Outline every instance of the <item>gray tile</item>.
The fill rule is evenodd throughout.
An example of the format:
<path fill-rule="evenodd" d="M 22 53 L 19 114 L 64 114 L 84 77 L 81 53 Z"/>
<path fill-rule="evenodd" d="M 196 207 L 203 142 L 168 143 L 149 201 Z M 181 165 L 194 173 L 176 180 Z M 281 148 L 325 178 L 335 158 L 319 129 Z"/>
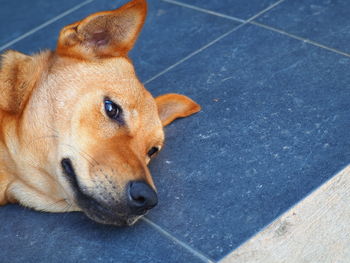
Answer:
<path fill-rule="evenodd" d="M 189 54 L 215 39 L 238 25 L 238 23 L 185 8 L 163 2 L 156 0 L 149 2 L 149 11 L 146 23 L 140 37 L 130 55 L 134 62 L 136 70 L 141 80 L 145 81 Z M 47 48 L 51 49 L 55 49 L 58 34 L 61 28 L 66 25 L 81 19 L 90 14 L 98 11 L 113 9 L 128 1 L 117 1 L 102 0 L 94 2 L 49 26 L 18 43 L 10 48 L 27 53 L 33 53 Z"/>
<path fill-rule="evenodd" d="M 209 1 L 197 0 L 182 0 L 178 1 L 188 4 L 194 5 L 198 7 L 207 9 L 227 15 L 233 16 L 244 20 L 248 19 L 277 2 L 277 0 L 251 0 L 247 1 L 243 0 L 213 0 Z"/>
<path fill-rule="evenodd" d="M 305 38 L 318 42 L 324 45 L 350 53 L 350 48 L 349 44 L 350 38 L 350 23 L 348 18 L 350 13 L 350 8 L 349 1 L 345 0 L 339 0 L 335 1 L 327 0 L 287 0 L 258 19 L 257 21 Z"/>
<path fill-rule="evenodd" d="M 2 0 L 0 3 L 1 6 L 0 11 L 0 32 L 0 46 L 1 46 L 40 25 L 77 5 L 83 2 L 82 0 L 55 0 L 51 1 L 39 0 L 32 1 L 22 0 Z"/>
<path fill-rule="evenodd" d="M 46 214 L 25 210 L 16 206 L 7 206 L 0 209 L 0 218 L 3 223 L 0 227 L 0 249 L 11 252 L 0 255 L 0 262 L 22 262 L 44 262 L 48 257 L 52 263 L 61 261 L 74 262 L 95 262 L 100 260 L 106 262 L 198 262 L 198 258 L 185 251 L 143 223 L 130 230 L 99 226 L 92 223 L 82 215 L 77 213 L 61 215 L 57 214 Z M 149 14 L 145 27 L 137 44 L 131 55 L 135 62 L 136 68 L 142 80 L 146 80 L 172 64 L 238 25 L 238 23 L 159 1 L 150 1 Z M 9 48 L 28 53 L 37 52 L 46 48 L 54 48 L 59 30 L 64 26 L 94 12 L 116 8 L 124 1 L 95 1 L 17 43 Z"/>
<path fill-rule="evenodd" d="M 226 38 L 146 86 L 156 95 L 171 92 L 182 93 L 190 96 L 202 105 L 203 111 L 192 117 L 176 121 L 166 129 L 167 141 L 165 149 L 151 165 L 160 197 L 160 205 L 150 214 L 150 218 L 181 239 L 215 259 L 219 259 L 241 244 L 325 181 L 350 162 L 350 143 L 348 139 L 350 104 L 349 73 L 350 59 L 270 31 L 250 25 L 241 28 Z"/>
<path fill-rule="evenodd" d="M 56 214 L 42 213 L 26 210 L 17 206 L 10 205 L 0 209 L 1 224 L 0 229 L 0 262 L 7 263 L 27 262 L 31 263 L 48 262 L 110 262 L 119 263 L 136 262 L 141 263 L 186 262 L 204 262 L 165 237 L 148 225 L 142 222 L 133 227 L 121 228 L 99 225 L 86 218 L 82 213 Z"/>
<path fill-rule="evenodd" d="M 160 196 L 160 204 L 148 216 L 181 240 L 214 259 L 220 259 L 334 174 L 350 161 L 350 145 L 347 132 L 350 128 L 348 74 L 350 59 L 255 26 L 245 26 L 236 32 L 147 85 L 155 95 L 170 92 L 185 93 L 203 105 L 203 111 L 195 116 L 177 121 L 166 128 L 167 142 L 165 149 L 151 165 Z M 47 257 L 52 262 L 198 262 L 198 259 L 143 222 L 127 230 L 93 224 L 80 213 L 62 214 L 46 214 L 23 209 L 16 206 L 7 206 L 0 209 L 0 250 L 0 262 L 47 262 Z M 131 55 L 140 78 L 144 81 L 238 25 L 232 21 L 163 2 L 154 0 L 149 2 L 150 10 L 144 30 Z M 288 1 L 271 11 L 259 21 L 346 50 L 347 30 L 344 12 L 348 9 L 344 1 L 297 1 Z M 30 54 L 46 48 L 54 48 L 59 30 L 64 26 L 94 12 L 115 8 L 126 1 L 99 0 L 93 2 L 10 47 Z M 188 0 L 187 3 L 244 19 L 251 17 L 276 1 L 206 1 Z M 34 15 L 40 20 L 53 15 L 44 9 Z M 11 32 L 24 32 L 22 26 L 28 24 L 20 22 Z M 9 6 L 7 10 L 15 9 L 15 5 Z"/>

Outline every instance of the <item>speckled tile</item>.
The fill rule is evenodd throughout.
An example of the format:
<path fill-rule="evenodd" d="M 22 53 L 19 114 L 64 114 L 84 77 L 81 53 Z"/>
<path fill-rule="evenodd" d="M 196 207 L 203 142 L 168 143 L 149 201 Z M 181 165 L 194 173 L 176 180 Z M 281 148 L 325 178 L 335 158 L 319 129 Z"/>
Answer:
<path fill-rule="evenodd" d="M 318 42 L 324 45 L 350 53 L 350 45 L 348 44 L 350 41 L 350 19 L 349 21 L 350 8 L 349 1 L 345 0 L 339 0 L 335 1 L 327 0 L 287 0 L 261 17 L 258 18 L 257 21 L 305 38 Z"/>
<path fill-rule="evenodd" d="M 45 214 L 24 209 L 17 206 L 8 206 L 0 208 L 0 218 L 3 223 L 0 227 L 0 250 L 10 252 L 0 253 L 0 262 L 45 262 L 49 258 L 50 262 L 99 262 L 197 262 L 201 260 L 174 243 L 149 226 L 142 222 L 131 230 L 99 226 L 92 223 L 81 214 Z M 135 62 L 136 69 L 143 80 L 146 80 L 224 33 L 236 27 L 238 23 L 159 1 L 149 1 L 149 15 L 143 32 L 131 55 Z M 27 53 L 32 53 L 48 48 L 54 48 L 59 30 L 64 26 L 94 12 L 116 8 L 127 1 L 112 1 L 102 0 L 93 2 L 9 47 Z"/>
<path fill-rule="evenodd" d="M 12 205 L 0 209 L 1 224 L 0 229 L 0 262 L 7 263 L 27 262 L 32 263 L 50 262 L 54 263 L 65 262 L 96 262 L 131 263 L 135 262 L 142 263 L 157 263 L 170 262 L 177 263 L 181 262 L 185 263 L 192 262 L 196 263 L 204 262 L 165 237 L 144 222 L 140 223 L 133 227 L 121 228 L 99 225 L 86 218 L 82 213 L 59 214 L 39 213 Z"/>
<path fill-rule="evenodd" d="M 151 165 L 160 196 L 160 205 L 150 214 L 150 218 L 176 236 L 215 259 L 219 259 L 242 243 L 337 172 L 350 162 L 350 142 L 347 135 L 350 128 L 349 76 L 348 71 L 350 59 L 279 34 L 251 25 L 241 28 L 226 38 L 146 86 L 156 95 L 163 93 L 174 92 L 186 94 L 201 104 L 204 109 L 199 114 L 175 122 L 166 129 L 167 143 L 162 153 Z"/>
<path fill-rule="evenodd" d="M 177 0 L 180 2 L 193 5 L 202 8 L 221 13 L 227 15 L 233 16 L 237 18 L 246 20 L 257 14 L 267 8 L 273 4 L 277 2 L 277 0 L 251 0 L 247 1 L 243 0 L 212 0 L 208 1 L 198 0 Z"/>
<path fill-rule="evenodd" d="M 48 20 L 53 18 L 83 2 L 82 0 L 53 0 L 49 1 L 41 0 L 30 1 L 26 0 L 16 0 L 12 1 L 8 0 L 2 0 L 0 3 L 0 46 L 1 46 L 38 26 L 39 26 Z"/>
<path fill-rule="evenodd" d="M 189 54 L 205 45 L 240 24 L 239 23 L 174 5 L 155 0 L 149 2 L 149 10 L 146 23 L 140 37 L 130 55 L 134 62 L 137 73 L 141 80 L 145 81 Z M 12 46 L 11 48 L 27 53 L 31 53 L 48 48 L 55 49 L 58 34 L 61 28 L 90 14 L 98 11 L 113 9 L 128 1 L 119 1 L 101 0 L 94 2 L 49 26 L 20 42 Z"/>
<path fill-rule="evenodd" d="M 219 260 L 337 172 L 350 161 L 350 144 L 347 132 L 350 128 L 349 112 L 349 58 L 315 47 L 280 34 L 251 25 L 246 25 L 147 85 L 154 95 L 176 91 L 188 95 L 200 103 L 204 109 L 199 114 L 177 121 L 166 128 L 167 142 L 164 150 L 150 166 L 159 192 L 160 203 L 147 217 L 207 257 Z M 144 222 L 130 228 L 106 227 L 93 223 L 80 213 L 60 214 L 39 213 L 15 206 L 0 207 L 0 262 L 153 262 L 199 262 L 199 259 Z M 131 55 L 141 80 L 146 80 L 240 24 L 232 21 L 157 0 L 151 0 L 146 25 Z M 126 1 L 96 0 L 10 47 L 28 53 L 54 47 L 59 30 L 64 26 L 94 12 L 115 8 Z M 244 19 L 251 17 L 277 1 L 208 1 L 186 0 L 187 3 Z M 294 28 L 302 32 L 312 31 L 306 16 L 289 1 L 279 7 L 275 7 L 259 21 L 272 25 L 273 16 L 277 25 L 288 25 L 288 21 L 300 19 Z M 334 19 L 334 25 L 322 25 L 322 19 L 317 17 L 320 37 L 341 43 L 342 18 Z M 323 15 L 337 11 L 345 2 L 341 0 L 330 4 L 334 8 L 327 8 Z M 49 12 L 40 11 L 28 24 L 39 19 L 46 19 Z M 10 0 L 1 0 L 0 4 L 11 11 L 15 7 Z M 17 23 L 16 29 L 20 34 L 26 24 Z M 33 8 L 42 0 L 35 0 L 29 8 Z M 311 7 L 315 1 L 302 2 Z M 323 0 L 317 4 L 326 6 L 328 2 Z M 335 32 L 335 38 L 328 36 L 329 32 Z"/>

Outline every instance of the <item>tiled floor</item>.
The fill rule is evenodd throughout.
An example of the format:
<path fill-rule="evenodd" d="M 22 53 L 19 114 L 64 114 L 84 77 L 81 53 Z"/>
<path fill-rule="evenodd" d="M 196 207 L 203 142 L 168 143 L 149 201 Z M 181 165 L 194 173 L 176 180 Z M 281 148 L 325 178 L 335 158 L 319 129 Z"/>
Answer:
<path fill-rule="evenodd" d="M 318 263 L 346 263 L 350 262 L 350 224 L 348 223 L 350 218 L 350 165 L 344 169 L 321 186 L 277 219 L 271 224 L 234 251 L 221 261 L 221 263 L 299 263 L 303 262 Z"/>
<path fill-rule="evenodd" d="M 149 15 L 144 29 L 131 55 L 140 78 L 154 95 L 170 92 L 186 94 L 201 104 L 204 109 L 199 114 L 177 121 L 166 128 L 167 144 L 164 150 L 150 166 L 159 192 L 160 203 L 143 221 L 131 228 L 121 229 L 97 225 L 79 213 L 63 214 L 48 214 L 35 212 L 14 205 L 0 208 L 0 262 L 198 262 L 219 261 L 344 167 L 350 163 L 350 101 L 349 49 L 347 45 L 350 35 L 349 5 L 347 0 L 266 0 L 262 1 L 224 0 L 198 1 L 149 0 Z M 93 12 L 117 7 L 126 0 L 52 1 L 32 0 L 30 5 L 24 0 L 0 0 L 0 51 L 11 48 L 30 53 L 49 48 L 53 49 L 60 28 Z"/>

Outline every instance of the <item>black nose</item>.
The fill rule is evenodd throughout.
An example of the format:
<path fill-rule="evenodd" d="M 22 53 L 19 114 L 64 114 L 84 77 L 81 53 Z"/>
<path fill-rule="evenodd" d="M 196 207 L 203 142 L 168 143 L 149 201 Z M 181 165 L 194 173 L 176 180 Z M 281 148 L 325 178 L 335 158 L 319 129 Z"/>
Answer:
<path fill-rule="evenodd" d="M 156 206 L 158 202 L 158 198 L 156 192 L 146 183 L 142 181 L 134 181 L 129 183 L 128 190 L 128 205 L 132 212 L 136 214 L 142 214 L 149 210 L 155 206 Z"/>

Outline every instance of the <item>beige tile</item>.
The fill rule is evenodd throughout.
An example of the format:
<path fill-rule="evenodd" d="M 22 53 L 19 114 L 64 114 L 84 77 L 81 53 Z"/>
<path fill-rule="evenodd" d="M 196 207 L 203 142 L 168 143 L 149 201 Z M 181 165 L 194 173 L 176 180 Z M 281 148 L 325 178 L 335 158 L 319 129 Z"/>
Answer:
<path fill-rule="evenodd" d="M 265 229 L 240 247 L 221 261 L 221 263 L 285 263 L 350 263 L 350 165 L 310 195 L 275 221 Z"/>

